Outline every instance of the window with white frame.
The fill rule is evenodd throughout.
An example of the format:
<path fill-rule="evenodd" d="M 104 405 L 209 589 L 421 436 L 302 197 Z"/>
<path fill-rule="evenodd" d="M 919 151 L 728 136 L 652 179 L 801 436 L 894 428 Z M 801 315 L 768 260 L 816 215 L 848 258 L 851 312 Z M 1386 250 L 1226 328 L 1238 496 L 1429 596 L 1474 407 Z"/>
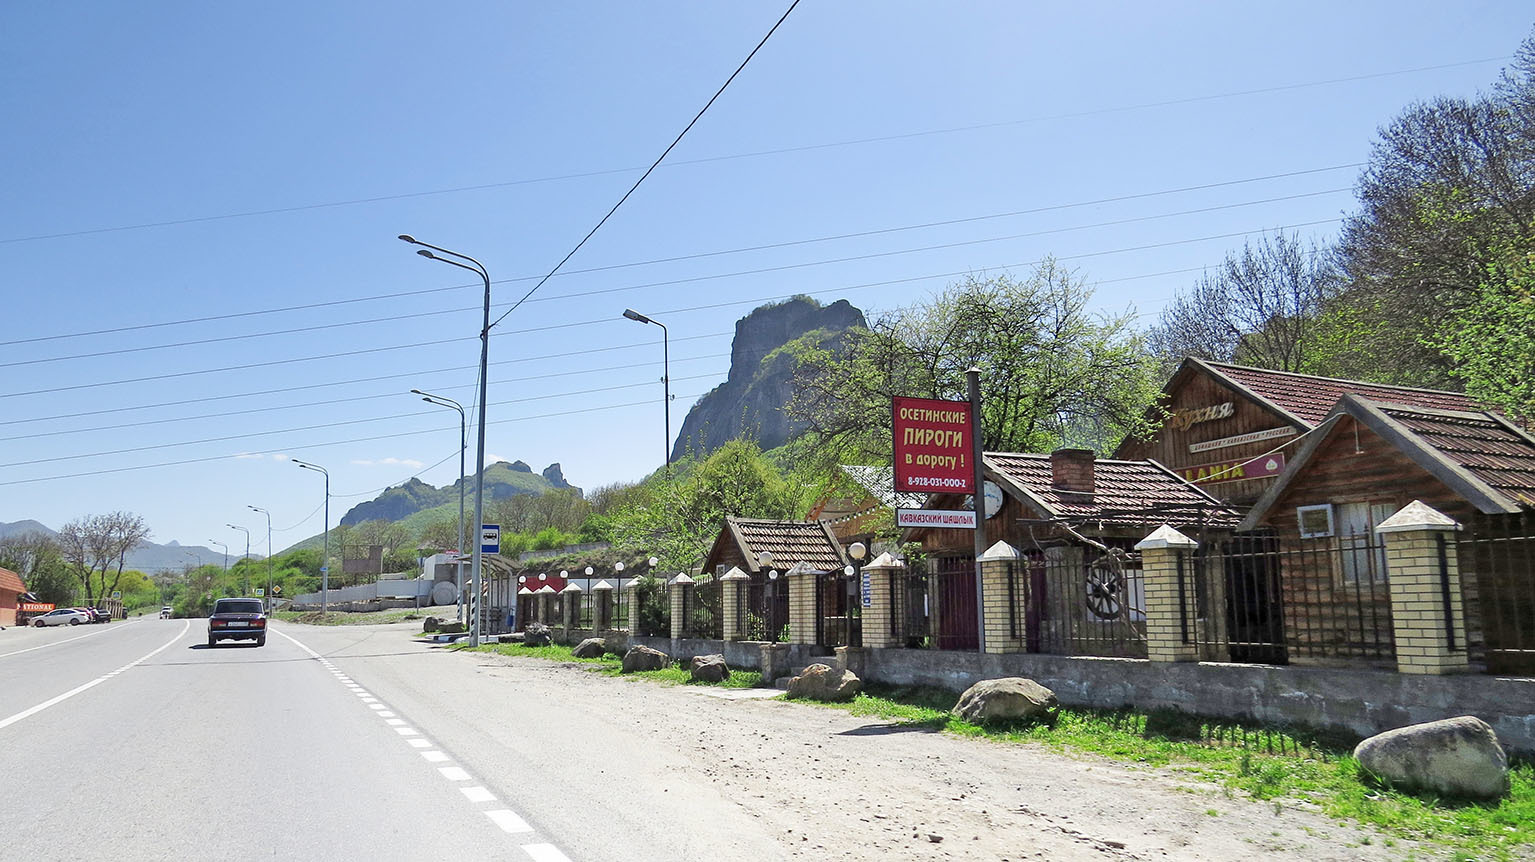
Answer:
<path fill-rule="evenodd" d="M 1303 538 L 1315 538 L 1332 536 L 1334 532 L 1332 504 L 1321 504 L 1296 507 L 1299 530 L 1299 535 Z"/>
<path fill-rule="evenodd" d="M 1392 503 L 1372 502 L 1350 502 L 1337 505 L 1336 528 L 1342 578 L 1346 583 L 1383 582 L 1388 579 L 1384 543 L 1374 531 L 1376 526 L 1394 513 L 1396 507 Z"/>

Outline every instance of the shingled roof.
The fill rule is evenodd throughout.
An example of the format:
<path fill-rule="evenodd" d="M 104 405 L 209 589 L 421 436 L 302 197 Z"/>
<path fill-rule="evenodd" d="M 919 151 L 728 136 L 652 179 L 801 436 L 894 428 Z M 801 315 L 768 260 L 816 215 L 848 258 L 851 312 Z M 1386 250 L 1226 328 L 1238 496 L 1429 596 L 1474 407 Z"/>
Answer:
<path fill-rule="evenodd" d="M 1341 398 L 1332 415 L 1350 415 L 1486 514 L 1512 513 L 1535 508 L 1535 439 L 1496 413 L 1477 411 L 1441 410 L 1414 405 L 1384 402 L 1350 394 Z M 1320 448 L 1328 434 L 1323 434 L 1310 441 L 1296 455 L 1285 474 L 1266 493 L 1245 519 L 1244 526 L 1256 525 Z"/>
<path fill-rule="evenodd" d="M 984 454 L 984 461 L 995 479 L 1048 518 L 1079 519 L 1130 526 L 1142 525 L 1148 518 L 1185 524 L 1201 522 L 1214 526 L 1234 525 L 1238 519 L 1236 513 L 1205 492 L 1154 461 L 1098 459 L 1093 462 L 1094 493 L 1086 494 L 1059 490 L 1052 483 L 1051 456 L 1046 454 L 989 452 Z"/>
<path fill-rule="evenodd" d="M 725 531 L 735 541 L 744 560 L 753 561 L 764 551 L 771 553 L 773 558 L 772 567 L 779 570 L 786 570 L 801 562 L 820 572 L 839 570 L 850 563 L 846 554 L 826 523 L 818 521 L 787 521 L 726 517 Z"/>
<path fill-rule="evenodd" d="M 1464 394 L 1439 390 L 1396 386 L 1270 370 L 1190 358 L 1187 362 L 1204 366 L 1210 373 L 1235 389 L 1246 392 L 1282 410 L 1308 427 L 1314 427 L 1324 420 L 1343 394 L 1355 394 L 1372 400 L 1432 409 L 1466 411 L 1479 411 L 1480 405 Z"/>
<path fill-rule="evenodd" d="M 0 568 L 0 590 L 20 593 L 26 591 L 24 584 L 19 574 L 4 568 Z"/>

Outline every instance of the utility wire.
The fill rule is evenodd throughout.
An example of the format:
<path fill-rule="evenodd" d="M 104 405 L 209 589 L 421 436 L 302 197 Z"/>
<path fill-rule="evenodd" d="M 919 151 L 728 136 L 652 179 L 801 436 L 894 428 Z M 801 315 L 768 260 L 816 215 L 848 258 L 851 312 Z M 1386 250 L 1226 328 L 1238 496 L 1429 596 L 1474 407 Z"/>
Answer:
<path fill-rule="evenodd" d="M 10 468 L 62 461 L 127 454 L 155 450 L 263 437 L 425 416 L 436 415 L 436 411 L 420 411 L 346 420 L 258 432 L 253 432 L 194 440 L 172 442 L 87 453 L 76 453 L 0 464 L 0 468 Z M 506 405 L 551 400 L 578 395 L 638 388 L 655 385 L 649 381 L 626 384 L 501 401 L 497 405 Z M 678 381 L 718 377 L 718 373 L 672 378 Z"/>
<path fill-rule="evenodd" d="M 126 472 L 163 467 L 220 461 L 239 457 L 278 454 L 288 451 L 302 451 L 309 449 L 431 434 L 441 434 L 455 429 L 445 426 L 440 428 L 331 441 L 281 449 L 213 456 L 115 468 L 107 468 L 45 477 L 11 480 L 0 482 L 0 487 L 66 479 Z M 555 418 L 611 410 L 651 405 L 653 400 L 648 400 L 497 420 L 486 423 L 492 425 Z M 703 393 L 675 396 L 684 400 L 700 397 Z"/>
<path fill-rule="evenodd" d="M 532 296 L 573 257 L 656 169 L 739 75 L 798 5 L 801 0 L 793 0 L 789 7 L 696 115 L 604 216 L 597 223 L 550 271 L 499 317 L 487 327 L 484 335 L 488 337 L 488 331 Z"/>
<path fill-rule="evenodd" d="M 309 356 L 161 374 L 103 382 L 95 382 L 0 394 L 0 399 L 61 392 L 234 371 L 372 354 L 479 339 L 477 335 L 457 339 L 443 339 Z M 1053 256 L 1056 261 L 1076 260 L 1171 247 L 1251 235 L 1269 230 L 1286 230 L 1338 223 L 1341 218 L 1331 218 L 1258 229 L 1139 245 L 1073 255 Z M 940 276 L 928 275 L 806 292 L 802 291 L 787 294 L 678 308 L 663 313 L 679 313 L 743 305 L 801 295 L 815 296 L 956 275 L 963 276 L 973 269 Z M 857 256 L 835 260 L 785 265 L 729 274 L 733 276 L 783 271 L 828 263 L 846 262 L 909 253 L 914 250 L 901 251 Z M 591 320 L 549 325 L 500 333 L 508 336 L 611 323 L 612 318 L 604 317 Z M 712 280 L 726 276 L 708 275 L 653 283 L 644 286 L 673 285 Z M 1039 264 L 1042 259 L 988 267 L 980 269 L 1002 269 Z"/>
<path fill-rule="evenodd" d="M 729 249 L 725 249 L 578 269 L 562 270 L 559 277 L 699 259 L 840 240 L 1087 207 L 1288 178 L 1362 167 L 1364 163 L 1350 163 L 1326 167 L 1298 170 L 1232 180 L 1037 207 L 1029 209 L 833 235 L 828 235 Z M 357 303 L 403 298 L 472 289 L 479 290 L 483 284 L 476 282 L 287 306 L 42 336 L 7 339 L 7 345 L 11 346 L 82 337 L 88 337 L 190 324 L 216 322 L 297 311 L 306 311 Z M 493 286 L 534 280 L 539 276 L 522 276 L 492 281 Z M 558 297 L 531 300 L 541 302 L 581 296 L 585 294 L 563 294 Z"/>
<path fill-rule="evenodd" d="M 743 275 L 901 255 L 1117 226 L 1323 196 L 1352 191 L 1345 187 L 1142 216 L 1013 234 L 873 253 L 827 260 L 808 261 L 762 269 L 694 277 L 687 280 L 739 277 Z M 260 332 L 231 335 L 22 360 L 0 364 L 0 369 L 179 348 L 369 325 L 475 311 L 479 305 L 458 308 L 445 309 Z M 618 286 L 548 297 L 544 301 L 567 300 L 636 290 L 679 283 L 670 281 Z M 517 307 L 514 303 L 501 318 Z M 522 335 L 530 330 L 519 330 Z"/>
<path fill-rule="evenodd" d="M 1000 121 L 859 138 L 673 161 L 667 167 L 677 167 L 905 140 L 941 135 L 994 129 L 1043 122 L 1050 122 L 1311 88 L 1513 60 L 1511 55 L 1493 57 L 1221 93 Z M 228 213 L 6 238 L 0 238 L 0 245 L 212 222 L 217 221 L 336 208 L 349 206 L 589 178 L 640 171 L 640 166 L 596 170 L 438 189 Z"/>

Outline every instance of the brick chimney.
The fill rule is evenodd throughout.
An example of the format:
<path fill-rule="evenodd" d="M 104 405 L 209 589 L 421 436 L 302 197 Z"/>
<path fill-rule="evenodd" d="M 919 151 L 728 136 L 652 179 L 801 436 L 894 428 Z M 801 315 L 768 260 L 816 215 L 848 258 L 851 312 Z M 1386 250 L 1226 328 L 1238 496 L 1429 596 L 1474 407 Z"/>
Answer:
<path fill-rule="evenodd" d="M 1094 465 L 1095 455 L 1092 449 L 1062 448 L 1051 452 L 1052 487 L 1056 490 L 1091 494 L 1095 491 Z"/>

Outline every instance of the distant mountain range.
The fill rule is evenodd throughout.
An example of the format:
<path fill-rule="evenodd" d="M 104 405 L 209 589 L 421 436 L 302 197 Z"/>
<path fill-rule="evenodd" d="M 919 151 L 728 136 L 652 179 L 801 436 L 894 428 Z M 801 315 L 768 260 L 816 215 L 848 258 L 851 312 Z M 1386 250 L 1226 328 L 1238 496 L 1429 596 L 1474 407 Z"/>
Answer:
<path fill-rule="evenodd" d="M 178 570 L 189 565 L 194 566 L 207 564 L 224 565 L 225 555 L 222 549 L 217 551 L 201 546 L 184 546 L 173 540 L 163 545 L 152 542 L 143 542 L 126 556 L 125 568 L 151 573 L 166 570 Z M 0 523 L 0 539 L 36 531 L 54 538 L 58 535 L 56 531 L 35 520 L 23 520 L 9 523 Z M 245 549 L 231 547 L 230 561 L 238 559 Z M 252 559 L 262 559 L 260 554 L 252 554 Z"/>

